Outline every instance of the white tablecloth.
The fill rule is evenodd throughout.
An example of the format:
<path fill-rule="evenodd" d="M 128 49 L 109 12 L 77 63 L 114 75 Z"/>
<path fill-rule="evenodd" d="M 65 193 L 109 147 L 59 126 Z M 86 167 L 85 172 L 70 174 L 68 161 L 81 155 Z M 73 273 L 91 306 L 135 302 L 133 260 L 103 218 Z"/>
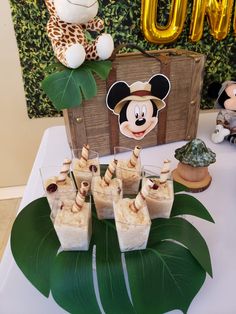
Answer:
<path fill-rule="evenodd" d="M 213 179 L 209 188 L 205 191 L 194 195 L 205 205 L 215 220 L 215 225 L 194 217 L 188 219 L 196 226 L 207 242 L 212 260 L 213 279 L 207 275 L 206 281 L 190 306 L 188 314 L 236 314 L 236 297 L 235 293 L 236 279 L 236 158 L 236 147 L 226 142 L 219 144 L 215 144 L 210 141 L 210 136 L 215 126 L 216 113 L 201 113 L 200 118 L 197 137 L 201 138 L 216 154 L 217 161 L 208 168 Z M 8 242 L 6 250 L 0 265 L 0 314 L 42 314 L 49 313 L 58 314 L 66 312 L 58 306 L 51 296 L 47 299 L 38 292 L 25 277 L 14 262 Z M 70 156 L 70 150 L 68 145 L 64 125 L 47 129 L 44 133 L 32 171 L 20 206 L 20 210 L 30 202 L 44 194 L 39 173 L 39 167 L 54 164 L 60 164 L 65 157 Z M 148 164 L 161 165 L 164 159 L 169 158 L 172 162 L 173 170 L 178 162 L 174 157 L 174 150 L 182 146 L 187 142 L 176 142 L 145 149 L 142 152 L 142 164 Z M 108 163 L 112 156 L 101 157 L 101 163 Z M 174 314 L 180 311 L 173 311 Z"/>

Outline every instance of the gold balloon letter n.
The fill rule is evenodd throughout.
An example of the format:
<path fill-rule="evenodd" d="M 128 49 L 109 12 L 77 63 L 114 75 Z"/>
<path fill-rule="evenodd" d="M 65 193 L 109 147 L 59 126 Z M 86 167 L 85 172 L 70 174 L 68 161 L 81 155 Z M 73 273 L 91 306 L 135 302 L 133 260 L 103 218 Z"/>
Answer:
<path fill-rule="evenodd" d="M 219 0 L 221 1 L 213 0 L 195 0 L 193 6 L 192 19 L 190 29 L 190 38 L 194 43 L 201 39 L 203 33 L 204 23 L 204 17 L 207 16 L 210 27 L 210 31 L 212 35 L 215 39 L 220 40 L 224 39 L 227 35 L 229 31 L 230 27 L 230 22 L 232 13 L 233 5 L 234 0 Z"/>
<path fill-rule="evenodd" d="M 181 33 L 183 29 L 184 23 L 186 18 L 187 6 L 187 0 L 173 0 L 172 3 L 168 21 L 166 26 L 158 25 L 156 21 L 157 21 L 157 14 L 158 0 L 142 0 L 141 15 L 141 25 L 142 31 L 146 39 L 151 42 L 156 43 L 163 44 L 172 42 L 176 40 Z"/>

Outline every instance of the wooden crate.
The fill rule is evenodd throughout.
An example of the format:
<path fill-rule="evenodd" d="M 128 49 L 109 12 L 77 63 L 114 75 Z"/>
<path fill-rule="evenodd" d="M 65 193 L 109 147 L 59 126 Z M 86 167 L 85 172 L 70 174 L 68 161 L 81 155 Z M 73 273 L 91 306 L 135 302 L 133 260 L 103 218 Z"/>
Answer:
<path fill-rule="evenodd" d="M 118 54 L 113 62 L 113 67 L 107 82 L 97 79 L 98 91 L 97 96 L 88 101 L 84 101 L 81 107 L 65 110 L 63 112 L 69 144 L 71 148 L 81 148 L 83 144 L 88 143 L 92 149 L 98 151 L 101 156 L 113 153 L 113 146 L 122 146 L 132 148 L 137 144 L 144 148 L 145 147 L 182 140 L 189 140 L 195 137 L 197 129 L 204 69 L 205 56 L 195 52 L 184 50 L 166 49 L 168 50 L 151 51 L 155 58 L 149 57 L 139 52 L 135 53 Z M 168 96 L 165 100 L 166 104 L 165 108 L 159 112 L 159 121 L 155 128 L 141 140 L 136 140 L 126 137 L 120 133 L 118 124 L 117 115 L 113 114 L 106 106 L 105 101 L 106 94 L 110 85 L 116 81 L 123 80 L 130 84 L 136 81 L 140 81 L 144 82 L 149 80 L 151 76 L 160 73 L 165 74 L 169 79 L 171 83 L 171 90 Z"/>

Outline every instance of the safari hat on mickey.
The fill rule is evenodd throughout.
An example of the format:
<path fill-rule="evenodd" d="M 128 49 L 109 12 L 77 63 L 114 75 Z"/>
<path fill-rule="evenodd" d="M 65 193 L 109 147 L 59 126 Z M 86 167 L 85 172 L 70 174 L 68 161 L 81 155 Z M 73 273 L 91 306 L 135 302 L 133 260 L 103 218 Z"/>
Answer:
<path fill-rule="evenodd" d="M 136 101 L 140 101 L 153 100 L 153 101 L 159 110 L 165 107 L 165 103 L 162 100 L 151 94 L 151 86 L 152 85 L 147 82 L 143 83 L 143 82 L 138 81 L 130 85 L 130 95 L 124 98 L 117 103 L 114 109 L 115 113 L 119 114 L 124 104 L 128 101 L 134 100 Z"/>
<path fill-rule="evenodd" d="M 129 101 L 143 101 L 152 100 L 156 106 L 158 110 L 163 109 L 166 105 L 164 100 L 169 93 L 170 89 L 170 84 L 169 80 L 165 75 L 161 74 L 153 75 L 148 82 L 144 82 L 138 81 L 135 82 L 129 86 L 126 82 L 122 81 L 115 82 L 108 91 L 106 101 L 107 105 L 115 114 L 119 115 L 121 111 L 125 104 Z"/>

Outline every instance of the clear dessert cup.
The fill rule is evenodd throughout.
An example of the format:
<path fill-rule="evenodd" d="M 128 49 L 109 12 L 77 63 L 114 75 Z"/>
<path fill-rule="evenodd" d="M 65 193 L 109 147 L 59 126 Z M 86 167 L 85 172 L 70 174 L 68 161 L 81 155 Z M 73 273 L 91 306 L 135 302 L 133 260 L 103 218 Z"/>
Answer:
<path fill-rule="evenodd" d="M 123 192 L 124 196 L 126 194 L 137 194 L 139 189 L 141 177 L 141 161 L 140 156 L 137 160 L 137 164 L 133 167 L 130 167 L 129 164 L 130 159 L 133 152 L 133 150 L 128 148 L 115 146 L 117 147 L 114 147 L 114 157 L 117 161 L 116 173 L 116 177 L 122 180 Z"/>
<path fill-rule="evenodd" d="M 92 176 L 99 176 L 100 174 L 99 155 L 96 151 L 90 150 L 88 152 L 88 159 L 85 166 L 81 166 L 79 162 L 82 156 L 82 148 L 80 149 L 72 149 L 72 169 L 76 183 L 77 187 L 79 187 L 80 186 L 82 181 L 86 181 L 90 183 L 91 186 Z"/>
<path fill-rule="evenodd" d="M 120 179 L 114 178 L 111 181 L 109 185 L 104 185 L 100 176 L 94 176 L 92 182 L 92 193 L 98 218 L 99 219 L 114 219 L 113 201 L 113 197 L 118 199 L 122 198 L 122 182 Z"/>
<path fill-rule="evenodd" d="M 51 210 L 51 219 L 54 221 L 57 211 L 60 207 L 62 202 L 65 200 L 70 200 L 74 201 L 76 196 L 77 190 L 73 179 L 70 170 L 68 170 L 68 174 L 65 176 L 65 180 L 61 180 L 60 175 L 59 177 L 62 167 L 60 164 L 55 166 L 45 166 L 40 168 L 40 173 L 44 190 Z"/>
<path fill-rule="evenodd" d="M 150 231 L 151 222 L 148 210 L 146 204 L 142 208 L 135 212 L 131 209 L 131 204 L 133 203 L 135 196 L 132 198 L 126 198 L 120 199 L 114 198 L 113 201 L 114 215 L 119 244 L 121 252 L 146 249 L 148 239 Z"/>
<path fill-rule="evenodd" d="M 174 199 L 173 178 L 172 180 L 171 174 L 164 183 L 160 183 L 160 178 L 161 168 L 151 165 L 144 165 L 142 168 L 142 187 L 148 178 L 153 179 L 154 183 L 153 187 L 151 188 L 147 197 L 146 196 L 146 201 L 150 216 L 151 219 L 160 218 L 169 218 L 171 211 Z"/>
<path fill-rule="evenodd" d="M 54 223 L 54 227 L 61 245 L 61 249 L 65 251 L 88 251 L 92 233 L 92 227 L 91 204 L 91 196 L 87 196 L 86 200 L 83 204 L 82 208 L 78 212 L 73 212 L 72 209 L 74 202 L 70 200 L 65 201 L 63 206 L 60 211 L 57 212 Z"/>

